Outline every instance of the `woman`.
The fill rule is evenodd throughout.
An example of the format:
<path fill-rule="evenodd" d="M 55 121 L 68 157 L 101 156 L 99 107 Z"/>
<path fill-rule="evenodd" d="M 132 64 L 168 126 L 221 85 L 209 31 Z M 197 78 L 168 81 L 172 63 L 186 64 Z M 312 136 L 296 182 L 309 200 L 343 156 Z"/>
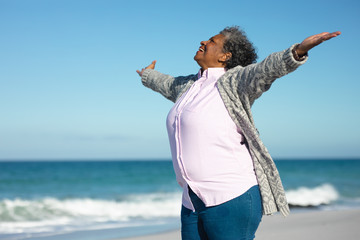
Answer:
<path fill-rule="evenodd" d="M 167 126 L 174 168 L 178 182 L 183 189 L 181 220 L 182 224 L 181 231 L 183 240 L 198 239 L 222 240 L 229 239 L 253 239 L 263 213 L 267 215 L 279 211 L 285 216 L 289 214 L 289 209 L 282 184 L 276 167 L 266 148 L 260 139 L 254 124 L 250 108 L 256 99 L 269 89 L 274 80 L 293 71 L 307 60 L 307 52 L 315 46 L 340 34 L 340 32 L 318 34 L 307 38 L 301 44 L 296 44 L 281 52 L 273 53 L 260 63 L 255 64 L 256 54 L 253 46 L 244 33 L 236 27 L 229 27 L 202 43 L 194 58 L 201 68 L 198 74 L 175 78 L 155 71 L 155 60 L 146 68 L 136 72 L 140 75 L 144 85 L 158 92 L 175 103 L 167 118 Z"/>

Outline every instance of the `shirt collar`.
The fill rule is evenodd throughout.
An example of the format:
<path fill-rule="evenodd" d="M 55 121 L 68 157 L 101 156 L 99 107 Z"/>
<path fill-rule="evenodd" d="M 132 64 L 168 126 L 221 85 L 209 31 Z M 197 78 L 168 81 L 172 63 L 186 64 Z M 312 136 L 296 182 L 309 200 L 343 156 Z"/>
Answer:
<path fill-rule="evenodd" d="M 209 68 L 205 70 L 204 70 L 202 74 L 201 73 L 201 69 L 199 70 L 198 75 L 198 79 L 202 77 L 206 78 L 207 79 L 211 77 L 211 78 L 213 77 L 217 79 L 221 76 L 226 72 L 226 69 L 224 68 Z"/>

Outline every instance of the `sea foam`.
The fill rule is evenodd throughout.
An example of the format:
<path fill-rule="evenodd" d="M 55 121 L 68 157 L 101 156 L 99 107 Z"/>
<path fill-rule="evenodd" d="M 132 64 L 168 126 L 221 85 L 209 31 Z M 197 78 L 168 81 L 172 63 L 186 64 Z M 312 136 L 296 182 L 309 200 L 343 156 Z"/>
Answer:
<path fill-rule="evenodd" d="M 25 234 L 29 236 L 39 233 L 54 232 L 61 233 L 82 230 L 88 230 L 112 228 L 117 227 L 125 227 L 137 225 L 150 221 L 153 223 L 157 221 L 163 221 L 167 218 L 174 218 L 179 217 L 181 204 L 181 192 L 175 192 L 173 193 L 155 193 L 126 195 L 117 200 L 106 199 L 76 198 L 61 199 L 50 197 L 28 200 L 30 199 L 5 199 L 0 201 L 0 233 L 5 234 Z M 328 204 L 339 199 L 339 195 L 335 187 L 329 184 L 324 184 L 313 188 L 303 187 L 287 191 L 286 194 L 290 205 L 299 207 L 315 207 Z"/>
<path fill-rule="evenodd" d="M 84 198 L 68 199 L 46 198 L 30 200 L 18 199 L 11 200 L 7 199 L 0 201 L 0 232 L 8 234 L 15 233 L 24 233 L 51 232 L 56 230 L 58 232 L 66 232 L 76 230 L 104 229 L 105 228 L 127 226 L 139 221 L 144 220 L 158 219 L 178 216 L 180 211 L 181 203 L 181 193 L 153 193 L 149 194 L 129 195 L 120 201 L 99 199 Z"/>
<path fill-rule="evenodd" d="M 314 188 L 302 187 L 292 190 L 286 191 L 287 198 L 290 205 L 300 207 L 316 207 L 322 205 L 326 205 L 339 199 L 339 194 L 335 187 L 330 184 L 323 184 Z"/>

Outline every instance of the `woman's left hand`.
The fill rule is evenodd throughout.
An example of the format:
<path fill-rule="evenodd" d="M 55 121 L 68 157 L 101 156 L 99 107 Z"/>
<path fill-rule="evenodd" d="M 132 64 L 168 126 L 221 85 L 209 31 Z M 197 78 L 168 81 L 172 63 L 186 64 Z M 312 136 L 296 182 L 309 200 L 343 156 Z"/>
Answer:
<path fill-rule="evenodd" d="M 156 60 L 155 60 L 153 61 L 152 62 L 152 63 L 146 67 L 141 69 L 141 71 L 137 70 L 135 71 L 140 75 L 138 76 L 142 77 L 142 75 L 145 69 L 155 69 Z"/>
<path fill-rule="evenodd" d="M 332 33 L 326 32 L 325 32 L 311 36 L 307 38 L 300 43 L 295 50 L 299 57 L 304 56 L 309 50 L 325 41 L 326 41 L 332 38 L 336 37 L 342 33 L 339 31 L 337 31 Z"/>

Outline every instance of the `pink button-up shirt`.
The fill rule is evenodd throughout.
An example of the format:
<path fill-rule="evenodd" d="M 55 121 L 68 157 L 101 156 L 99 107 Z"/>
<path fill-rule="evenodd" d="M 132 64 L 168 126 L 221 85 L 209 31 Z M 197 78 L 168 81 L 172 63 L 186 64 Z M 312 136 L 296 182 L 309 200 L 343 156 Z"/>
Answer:
<path fill-rule="evenodd" d="M 204 202 L 206 206 L 215 206 L 230 200 L 242 194 L 253 186 L 258 184 L 255 174 L 252 160 L 244 141 L 242 134 L 230 117 L 220 96 L 217 86 L 217 81 L 225 72 L 225 68 L 210 68 L 204 71 L 202 76 L 200 70 L 198 75 L 199 79 L 190 87 L 188 91 L 181 96 L 170 111 L 167 118 L 167 127 L 175 173 L 178 182 L 183 188 L 183 194 L 182 203 L 186 208 L 194 210 L 188 192 L 188 185 L 192 189 L 197 196 Z"/>

